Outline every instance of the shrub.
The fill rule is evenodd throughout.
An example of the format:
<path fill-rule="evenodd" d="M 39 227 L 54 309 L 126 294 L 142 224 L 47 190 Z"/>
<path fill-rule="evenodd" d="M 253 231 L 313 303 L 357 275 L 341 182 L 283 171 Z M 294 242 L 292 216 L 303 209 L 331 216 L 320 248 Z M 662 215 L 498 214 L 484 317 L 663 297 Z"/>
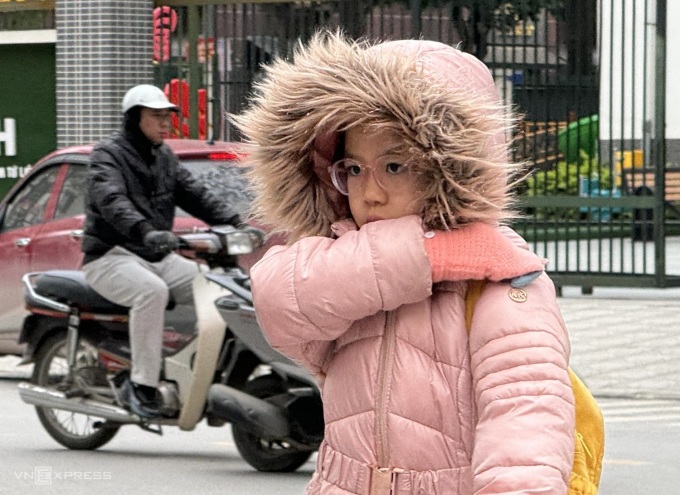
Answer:
<path fill-rule="evenodd" d="M 578 163 L 568 163 L 562 160 L 551 170 L 539 170 L 527 178 L 527 186 L 525 194 L 529 196 L 572 195 L 579 196 L 579 176 L 592 180 L 599 179 L 600 189 L 611 189 L 612 183 L 612 176 L 611 169 L 608 165 L 600 166 L 597 157 L 590 157 L 582 152 Z"/>
<path fill-rule="evenodd" d="M 591 187 L 597 187 L 601 190 L 610 190 L 612 186 L 612 174 L 610 165 L 600 165 L 598 159 L 581 152 L 579 163 L 560 161 L 554 168 L 547 170 L 538 170 L 528 177 L 523 195 L 528 197 L 565 195 L 578 196 L 580 192 L 579 183 L 581 177 L 591 180 Z M 538 219 L 548 219 L 552 220 L 565 219 L 576 219 L 582 217 L 584 213 L 583 208 L 561 207 L 557 204 L 551 207 L 531 208 L 527 213 Z"/>

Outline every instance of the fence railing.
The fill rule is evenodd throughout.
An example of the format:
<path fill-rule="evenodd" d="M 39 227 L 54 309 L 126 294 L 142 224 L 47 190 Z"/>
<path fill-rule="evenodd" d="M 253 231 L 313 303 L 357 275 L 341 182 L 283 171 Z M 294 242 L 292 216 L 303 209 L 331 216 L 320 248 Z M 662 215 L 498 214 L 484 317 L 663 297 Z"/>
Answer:
<path fill-rule="evenodd" d="M 445 42 L 477 56 L 488 65 L 504 98 L 522 116 L 515 132 L 515 159 L 526 161 L 532 174 L 519 192 L 525 215 L 514 227 L 551 260 L 548 267 L 557 285 L 594 285 L 665 286 L 680 285 L 680 274 L 666 274 L 665 237 L 676 230 L 672 198 L 667 196 L 664 121 L 666 0 L 572 0 L 537 2 L 491 2 L 487 0 L 387 1 L 228 2 L 216 5 L 173 7 L 170 12 L 155 10 L 165 31 L 157 32 L 156 77 L 160 85 L 178 88 L 173 94 L 184 110 L 175 130 L 179 138 L 186 135 L 238 141 L 238 132 L 228 123 L 228 114 L 241 112 L 262 65 L 290 54 L 295 44 L 321 28 L 344 29 L 350 36 L 386 39 L 421 37 Z M 646 192 L 625 179 L 632 169 L 641 169 Z"/>

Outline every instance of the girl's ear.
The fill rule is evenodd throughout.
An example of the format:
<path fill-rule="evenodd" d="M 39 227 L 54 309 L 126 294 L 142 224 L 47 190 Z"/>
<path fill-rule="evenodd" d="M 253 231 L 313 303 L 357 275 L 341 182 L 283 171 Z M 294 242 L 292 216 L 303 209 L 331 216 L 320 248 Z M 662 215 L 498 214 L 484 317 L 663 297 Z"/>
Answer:
<path fill-rule="evenodd" d="M 334 189 L 328 169 L 334 162 L 334 158 L 338 145 L 339 137 L 337 131 L 321 131 L 314 140 L 312 154 L 313 168 L 313 172 L 321 181 L 324 185 Z"/>
<path fill-rule="evenodd" d="M 324 192 L 329 200 L 337 219 L 342 219 L 347 218 L 350 214 L 347 198 L 340 193 L 335 187 L 332 182 L 328 168 L 337 160 L 336 156 L 339 152 L 341 157 L 344 152 L 344 141 L 343 134 L 336 131 L 321 131 L 314 140 L 312 155 L 313 166 L 313 172 L 319 180 Z"/>

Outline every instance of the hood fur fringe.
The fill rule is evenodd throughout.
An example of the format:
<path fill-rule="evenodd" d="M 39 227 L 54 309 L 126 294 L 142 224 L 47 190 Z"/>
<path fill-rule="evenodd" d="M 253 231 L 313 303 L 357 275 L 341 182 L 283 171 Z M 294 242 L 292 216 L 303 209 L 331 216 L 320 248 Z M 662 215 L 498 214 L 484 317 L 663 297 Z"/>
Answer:
<path fill-rule="evenodd" d="M 426 186 L 423 190 L 425 207 L 422 216 L 426 228 L 449 230 L 472 222 L 501 223 L 513 217 L 510 179 L 521 169 L 521 165 L 509 162 L 505 134 L 513 123 L 498 97 L 493 81 L 485 68 L 488 80 L 468 77 L 469 65 L 479 73 L 478 61 L 463 60 L 462 66 L 454 67 L 440 64 L 437 56 L 455 49 L 436 42 L 404 41 L 373 45 L 367 42 L 351 42 L 338 33 L 319 33 L 306 45 L 297 46 L 292 62 L 279 59 L 265 69 L 265 76 L 256 86 L 250 107 L 243 114 L 230 117 L 246 138 L 250 176 L 256 194 L 252 214 L 256 221 L 288 235 L 289 242 L 311 235 L 329 236 L 331 224 L 348 216 L 347 199 L 333 188 L 325 166 L 333 161 L 332 155 L 338 133 L 356 125 L 387 126 L 404 135 L 410 153 L 417 158 L 416 171 Z M 331 143 L 331 151 L 319 149 L 319 140 Z"/>

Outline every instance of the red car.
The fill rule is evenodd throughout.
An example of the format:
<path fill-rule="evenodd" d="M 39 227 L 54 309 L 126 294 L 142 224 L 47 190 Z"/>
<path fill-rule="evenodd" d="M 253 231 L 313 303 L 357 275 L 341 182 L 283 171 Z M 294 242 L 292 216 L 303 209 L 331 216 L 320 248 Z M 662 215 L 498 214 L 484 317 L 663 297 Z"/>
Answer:
<path fill-rule="evenodd" d="M 38 161 L 32 168 L 8 193 L 0 204 L 0 355 L 11 354 L 21 355 L 22 347 L 16 341 L 25 314 L 21 279 L 24 273 L 52 269 L 79 269 L 83 256 L 80 247 L 84 224 L 84 189 L 91 146 L 77 146 L 58 150 Z M 247 210 L 250 199 L 242 173 L 244 169 L 237 166 L 239 152 L 237 144 L 224 142 L 211 143 L 194 140 L 167 140 L 166 142 L 177 155 L 182 163 L 205 181 L 220 197 L 243 213 Z M 175 233 L 186 233 L 207 225 L 179 209 L 174 226 Z"/>

